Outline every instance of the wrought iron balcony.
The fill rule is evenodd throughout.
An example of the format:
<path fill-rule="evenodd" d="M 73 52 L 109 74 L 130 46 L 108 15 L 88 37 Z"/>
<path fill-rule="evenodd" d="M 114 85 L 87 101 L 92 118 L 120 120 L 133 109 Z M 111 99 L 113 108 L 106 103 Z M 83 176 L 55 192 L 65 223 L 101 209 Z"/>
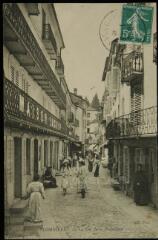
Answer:
<path fill-rule="evenodd" d="M 43 89 L 53 100 L 61 109 L 66 109 L 66 96 L 59 83 L 54 72 L 53 71 L 42 50 L 39 45 L 32 31 L 19 7 L 17 3 L 3 3 L 3 25 L 4 23 L 3 31 L 4 43 L 10 52 L 14 55 L 19 62 L 26 70 L 32 77 Z M 48 37 L 52 37 L 49 31 Z"/>
<path fill-rule="evenodd" d="M 123 59 L 122 68 L 122 82 L 126 82 L 130 83 L 131 81 L 135 79 L 140 80 L 143 78 L 143 53 L 141 52 L 132 51 L 127 57 Z"/>
<path fill-rule="evenodd" d="M 46 49 L 49 55 L 50 54 L 52 57 L 52 59 L 56 59 L 57 50 L 57 46 L 55 38 L 51 28 L 50 24 L 44 24 L 43 27 L 43 39 Z"/>
<path fill-rule="evenodd" d="M 156 135 L 157 133 L 157 106 L 153 107 L 137 111 L 131 113 L 111 120 L 106 129 L 106 135 L 107 139 L 119 139 L 127 137 L 134 137 L 148 135 Z"/>
<path fill-rule="evenodd" d="M 8 122 L 15 122 L 22 124 L 28 128 L 32 127 L 39 130 L 41 129 L 45 129 L 56 134 L 60 136 L 69 134 L 68 133 L 68 129 L 65 122 L 61 120 L 60 120 L 42 106 L 32 98 L 13 83 L 7 79 L 4 79 L 4 111 L 5 121 Z"/>
<path fill-rule="evenodd" d="M 58 56 L 56 60 L 56 70 L 59 75 L 63 75 L 64 73 L 64 66 L 61 56 Z"/>

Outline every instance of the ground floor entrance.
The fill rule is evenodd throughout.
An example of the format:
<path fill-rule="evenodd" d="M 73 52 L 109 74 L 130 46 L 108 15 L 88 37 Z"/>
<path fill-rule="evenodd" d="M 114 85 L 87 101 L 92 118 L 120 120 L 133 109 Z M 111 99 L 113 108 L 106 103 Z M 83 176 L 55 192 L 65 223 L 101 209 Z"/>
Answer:
<path fill-rule="evenodd" d="M 14 197 L 16 198 L 20 198 L 22 195 L 22 139 L 18 137 L 15 137 L 14 140 Z"/>

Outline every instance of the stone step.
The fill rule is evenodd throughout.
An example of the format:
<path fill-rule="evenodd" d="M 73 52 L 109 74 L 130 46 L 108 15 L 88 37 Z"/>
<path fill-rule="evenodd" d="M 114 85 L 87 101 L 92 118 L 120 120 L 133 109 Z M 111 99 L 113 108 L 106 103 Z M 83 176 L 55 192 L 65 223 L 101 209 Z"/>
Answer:
<path fill-rule="evenodd" d="M 23 213 L 26 208 L 28 205 L 28 199 L 26 200 L 21 200 L 21 199 L 18 201 L 10 207 L 10 213 L 12 214 L 16 213 L 14 214 L 19 214 Z"/>
<path fill-rule="evenodd" d="M 24 230 L 29 230 L 42 229 L 43 227 L 43 221 L 39 222 L 35 222 L 34 224 L 34 222 L 24 221 Z"/>

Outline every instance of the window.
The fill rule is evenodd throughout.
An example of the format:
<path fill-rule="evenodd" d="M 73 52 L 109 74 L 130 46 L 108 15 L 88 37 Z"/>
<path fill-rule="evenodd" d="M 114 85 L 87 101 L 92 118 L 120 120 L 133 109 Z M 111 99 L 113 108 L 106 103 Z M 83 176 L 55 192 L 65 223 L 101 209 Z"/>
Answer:
<path fill-rule="evenodd" d="M 19 88 L 19 73 L 20 72 L 16 71 L 16 84 Z"/>
<path fill-rule="evenodd" d="M 26 174 L 29 175 L 31 174 L 31 162 L 30 159 L 31 161 L 30 152 L 30 139 L 26 139 Z"/>
<path fill-rule="evenodd" d="M 15 73 L 15 69 L 12 65 L 11 68 L 11 80 L 14 84 L 14 80 L 15 76 L 14 77 Z"/>
<path fill-rule="evenodd" d="M 45 97 L 43 95 L 43 107 L 45 107 Z"/>
<path fill-rule="evenodd" d="M 122 98 L 122 115 L 126 114 L 125 113 L 125 100 L 126 99 Z"/>
<path fill-rule="evenodd" d="M 44 30 L 46 22 L 46 14 L 44 10 L 42 8 L 42 38 L 44 38 Z"/>
<path fill-rule="evenodd" d="M 29 86 L 28 81 L 25 81 L 26 85 L 25 83 L 25 91 L 28 95 L 28 88 Z"/>
<path fill-rule="evenodd" d="M 25 78 L 23 73 L 22 76 L 22 90 L 25 91 Z"/>
<path fill-rule="evenodd" d="M 87 128 L 87 133 L 90 133 L 90 128 Z"/>

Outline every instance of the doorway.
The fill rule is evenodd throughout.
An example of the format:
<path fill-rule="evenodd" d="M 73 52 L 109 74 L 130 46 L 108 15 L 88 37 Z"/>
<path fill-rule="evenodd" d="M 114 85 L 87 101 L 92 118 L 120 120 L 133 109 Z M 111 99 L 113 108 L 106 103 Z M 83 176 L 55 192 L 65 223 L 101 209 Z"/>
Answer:
<path fill-rule="evenodd" d="M 37 175 L 38 173 L 38 141 L 36 138 L 34 141 L 34 175 Z"/>
<path fill-rule="evenodd" d="M 14 140 L 14 197 L 16 198 L 20 198 L 22 195 L 22 158 L 21 160 L 22 156 L 22 142 L 21 138 L 17 137 L 15 137 Z"/>
<path fill-rule="evenodd" d="M 50 141 L 50 166 L 53 167 L 53 143 L 54 142 Z"/>

